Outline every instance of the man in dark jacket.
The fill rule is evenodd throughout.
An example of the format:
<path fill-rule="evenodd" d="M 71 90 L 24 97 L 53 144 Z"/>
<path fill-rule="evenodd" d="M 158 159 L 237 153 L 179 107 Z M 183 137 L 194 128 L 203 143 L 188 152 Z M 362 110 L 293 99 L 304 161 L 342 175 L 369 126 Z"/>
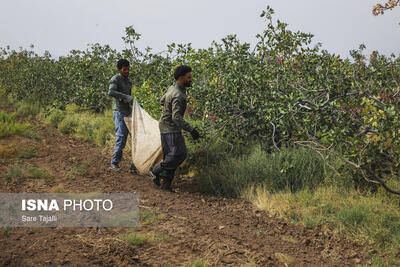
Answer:
<path fill-rule="evenodd" d="M 199 138 L 199 134 L 197 130 L 192 127 L 189 123 L 184 120 L 184 114 L 186 110 L 187 101 L 186 94 L 186 88 L 190 87 L 192 82 L 192 70 L 189 66 L 181 65 L 175 69 L 174 76 L 176 83 L 169 88 L 160 101 L 163 108 L 161 117 L 159 121 L 159 127 L 161 135 L 161 139 L 163 155 L 163 160 L 159 165 L 150 168 L 150 173 L 153 177 L 153 182 L 162 189 L 172 192 L 171 185 L 176 170 L 182 162 L 186 159 L 187 152 L 182 131 L 183 130 L 191 133 L 193 139 L 195 140 Z M 160 178 L 164 179 L 162 185 L 160 183 Z"/>
<path fill-rule="evenodd" d="M 129 131 L 125 123 L 124 118 L 130 115 L 132 110 L 130 105 L 133 103 L 133 98 L 131 95 L 132 82 L 129 78 L 129 74 L 130 64 L 128 60 L 124 59 L 120 59 L 117 63 L 117 68 L 119 73 L 111 78 L 109 84 L 109 88 L 108 95 L 113 96 L 113 117 L 116 129 L 116 138 L 115 142 L 114 153 L 111 162 L 111 169 L 118 171 L 120 171 L 119 163 L 122 158 L 122 151 L 125 147 Z"/>

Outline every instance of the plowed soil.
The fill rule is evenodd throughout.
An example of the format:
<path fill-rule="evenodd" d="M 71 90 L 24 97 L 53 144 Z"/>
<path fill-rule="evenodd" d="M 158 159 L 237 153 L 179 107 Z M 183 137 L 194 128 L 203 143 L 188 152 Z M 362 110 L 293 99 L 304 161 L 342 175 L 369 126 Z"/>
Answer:
<path fill-rule="evenodd" d="M 60 265 L 83 266 L 200 266 L 200 263 L 206 263 L 210 266 L 352 266 L 369 262 L 362 252 L 363 248 L 356 244 L 330 235 L 319 229 L 310 230 L 300 226 L 287 223 L 258 210 L 250 203 L 242 199 L 228 199 L 202 194 L 193 181 L 178 176 L 174 182 L 175 193 L 162 191 L 154 186 L 150 177 L 129 173 L 129 160 L 126 155 L 121 165 L 121 172 L 115 172 L 109 169 L 110 155 L 102 153 L 102 149 L 92 144 L 69 137 L 37 121 L 29 121 L 39 136 L 36 140 L 23 137 L 11 137 L 0 139 L 0 146 L 3 152 L 0 156 L 0 192 L 53 192 L 58 188 L 70 192 L 137 192 L 140 196 L 140 210 L 154 219 L 144 220 L 138 228 L 13 228 L 0 230 L 0 266 L 7 266 Z M 22 167 L 33 166 L 44 168 L 52 175 L 50 179 L 42 179 L 23 177 L 7 179 L 5 174 L 17 165 Z M 163 236 L 161 240 L 140 245 L 128 245 L 121 236 L 133 232 Z M 36 156 L 26 159 L 17 156 L 18 150 L 32 148 L 36 151 Z"/>

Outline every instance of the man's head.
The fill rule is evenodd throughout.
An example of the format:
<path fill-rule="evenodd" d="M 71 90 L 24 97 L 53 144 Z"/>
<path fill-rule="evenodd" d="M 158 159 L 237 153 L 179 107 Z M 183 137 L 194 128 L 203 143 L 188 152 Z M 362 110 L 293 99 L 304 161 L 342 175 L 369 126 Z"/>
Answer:
<path fill-rule="evenodd" d="M 122 76 L 127 77 L 129 76 L 130 62 L 128 60 L 124 59 L 119 59 L 117 63 L 117 67 L 118 71 Z"/>
<path fill-rule="evenodd" d="M 177 67 L 174 72 L 174 77 L 178 84 L 184 87 L 190 87 L 192 82 L 192 73 L 191 75 L 192 70 L 191 67 L 184 65 L 180 65 L 182 66 Z"/>

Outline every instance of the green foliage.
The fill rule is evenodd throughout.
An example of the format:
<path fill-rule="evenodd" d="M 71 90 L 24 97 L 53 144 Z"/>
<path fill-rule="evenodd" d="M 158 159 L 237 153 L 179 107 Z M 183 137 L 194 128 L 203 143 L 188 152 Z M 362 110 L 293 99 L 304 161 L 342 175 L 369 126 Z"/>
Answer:
<path fill-rule="evenodd" d="M 48 111 L 48 115 L 49 116 L 45 117 L 45 122 L 49 124 L 51 126 L 56 128 L 65 117 L 66 116 L 66 112 L 59 109 L 53 108 L 52 108 Z"/>
<path fill-rule="evenodd" d="M 147 80 L 141 87 L 137 88 L 135 87 L 133 90 L 133 94 L 135 98 L 152 117 L 157 119 L 160 117 L 161 113 L 161 105 L 159 104 L 159 100 L 162 96 L 164 92 L 163 90 L 158 90 L 154 88 L 151 88 L 150 84 Z"/>
<path fill-rule="evenodd" d="M 112 110 L 107 110 L 103 113 L 95 113 L 86 111 L 81 107 L 73 104 L 71 105 L 67 105 L 66 110 L 62 110 L 54 108 L 50 108 L 45 112 L 43 112 L 43 118 L 45 122 L 54 127 L 58 127 L 59 131 L 65 134 L 73 134 L 77 137 L 94 143 L 100 146 L 104 146 L 111 137 L 114 132 L 115 128 L 112 117 Z"/>
<path fill-rule="evenodd" d="M 153 117 L 158 118 L 160 114 L 158 99 L 173 82 L 172 73 L 175 67 L 181 64 L 193 66 L 194 87 L 188 90 L 188 115 L 206 132 L 213 130 L 244 145 L 250 140 L 257 140 L 265 151 L 274 151 L 278 147 L 288 147 L 298 144 L 319 148 L 323 147 L 335 150 L 355 166 L 360 177 L 375 175 L 382 178 L 391 173 L 397 174 L 400 166 L 400 112 L 398 112 L 400 75 L 400 58 L 393 55 L 389 57 L 373 52 L 367 59 L 364 45 L 350 52 L 352 59 L 344 59 L 321 48 L 321 44 L 313 45 L 313 34 L 290 30 L 287 24 L 273 18 L 274 11 L 268 6 L 260 15 L 265 21 L 265 29 L 257 35 L 258 41 L 253 49 L 248 43 L 241 43 L 236 35 L 228 35 L 219 42 L 213 42 L 208 49 L 193 49 L 190 44 L 170 44 L 162 53 L 152 53 L 151 47 L 141 51 L 136 45 L 141 36 L 132 26 L 125 29 L 124 42 L 129 48 L 119 52 L 106 45 L 93 44 L 85 50 L 72 50 L 69 55 L 54 60 L 48 52 L 40 56 L 29 50 L 14 51 L 4 47 L 0 53 L 0 87 L 8 96 L 17 100 L 32 99 L 42 104 L 69 110 L 67 105 L 74 104 L 84 109 L 103 111 L 110 107 L 111 99 L 107 94 L 109 79 L 116 73 L 115 64 L 118 58 L 125 57 L 131 61 L 131 78 L 134 86 L 133 95 Z M 75 119 L 67 118 L 59 123 L 64 133 L 75 133 L 99 144 L 104 144 L 108 137 L 108 127 L 102 128 L 99 133 L 88 124 L 76 129 Z M 60 116 L 54 115 L 55 122 L 61 120 Z"/>
<path fill-rule="evenodd" d="M 346 209 L 341 210 L 337 215 L 340 222 L 344 224 L 345 226 L 358 227 L 362 227 L 366 225 L 370 224 L 369 218 L 370 212 L 370 207 L 363 205 L 356 205 L 358 206 L 353 206 Z"/>
<path fill-rule="evenodd" d="M 88 165 L 86 164 L 77 164 L 79 165 L 75 165 L 70 168 L 69 173 L 73 175 L 73 176 L 80 175 L 86 175 L 88 172 Z"/>
<path fill-rule="evenodd" d="M 156 214 L 152 212 L 144 210 L 143 210 L 141 211 L 140 212 L 140 221 L 141 225 L 143 225 L 152 224 L 165 217 L 165 214 Z"/>
<path fill-rule="evenodd" d="M 72 115 L 68 115 L 59 123 L 58 128 L 61 133 L 67 134 L 71 134 L 76 132 L 76 129 L 79 125 L 79 120 L 77 116 Z"/>
<path fill-rule="evenodd" d="M 84 123 L 80 123 L 77 127 L 76 134 L 76 136 L 83 138 L 83 139 L 92 141 L 94 138 L 94 132 L 93 125 Z"/>
<path fill-rule="evenodd" d="M 18 135 L 24 135 L 28 134 L 29 130 L 28 129 L 28 125 L 24 123 L 20 123 L 16 121 L 15 116 L 16 118 L 16 113 L 10 114 L 10 115 L 4 112 L 0 111 L 0 138 L 9 136 Z"/>
<path fill-rule="evenodd" d="M 239 158 L 233 158 L 228 156 L 223 160 L 217 161 L 215 165 L 211 165 L 204 169 L 198 177 L 198 181 L 206 191 L 216 194 L 231 197 L 236 197 L 241 195 L 244 190 L 253 185 L 262 185 L 272 192 L 288 190 L 293 192 L 307 188 L 313 189 L 325 180 L 324 168 L 322 159 L 312 151 L 302 148 L 291 148 L 285 149 L 280 152 L 269 154 L 257 147 L 248 155 L 244 155 Z"/>
<path fill-rule="evenodd" d="M 147 240 L 147 236 L 144 235 L 139 233 L 131 233 L 124 238 L 126 242 L 130 245 L 139 246 L 141 246 L 145 244 Z"/>
<path fill-rule="evenodd" d="M 389 261 L 381 257 L 377 256 L 376 256 L 372 258 L 372 263 L 369 265 L 367 266 L 376 267 L 390 267 L 398 265 L 399 264 L 394 261 Z"/>
<path fill-rule="evenodd" d="M 324 167 L 325 171 L 325 185 L 334 187 L 340 189 L 344 190 L 348 190 L 352 188 L 368 188 L 369 185 L 366 180 L 362 178 L 362 177 L 354 168 L 343 162 L 340 158 L 330 155 L 324 158 L 326 163 Z"/>
<path fill-rule="evenodd" d="M 95 138 L 94 140 L 96 144 L 100 146 L 104 146 L 107 142 L 109 140 L 110 140 L 112 135 L 114 131 L 115 130 L 108 125 L 105 125 L 95 130 Z"/>
<path fill-rule="evenodd" d="M 4 175 L 9 181 L 12 178 L 21 178 L 23 175 L 23 171 L 21 167 L 22 166 L 16 165 L 12 167 L 11 170 L 4 174 L 6 175 Z"/>
<path fill-rule="evenodd" d="M 110 140 L 113 135 L 115 131 L 115 128 L 114 123 L 112 117 L 112 110 L 108 110 L 101 116 L 96 118 L 93 122 L 93 128 L 94 142 L 99 146 L 103 146 Z"/>
<path fill-rule="evenodd" d="M 246 43 L 241 43 L 235 35 L 230 35 L 206 49 L 194 49 L 189 45 L 171 43 L 163 53 L 153 53 L 149 47 L 142 51 L 135 46 L 142 36 L 131 27 L 126 28 L 124 41 L 128 48 L 119 53 L 106 45 L 93 44 L 85 50 L 73 50 L 67 56 L 54 59 L 47 53 L 40 56 L 29 50 L 16 51 L 6 48 L 0 50 L 0 94 L 14 102 L 29 99 L 51 108 L 43 112 L 48 123 L 66 133 L 70 133 L 103 146 L 115 132 L 110 107 L 111 99 L 107 94 L 109 79 L 116 73 L 115 64 L 118 58 L 125 57 L 131 61 L 131 78 L 134 86 L 133 95 L 155 119 L 160 115 L 159 98 L 173 82 L 172 75 L 173 69 L 183 63 L 193 67 L 194 86 L 188 90 L 188 118 L 207 136 L 198 142 L 188 141 L 189 157 L 180 172 L 194 169 L 197 181 L 207 192 L 232 197 L 238 196 L 253 185 L 265 191 L 271 212 L 281 209 L 280 215 L 311 228 L 325 222 L 335 229 L 359 240 L 377 244 L 383 251 L 397 255 L 400 247 L 399 204 L 398 197 L 385 195 L 380 188 L 373 194 L 363 188 L 367 183 L 362 174 L 373 173 L 384 179 L 391 186 L 399 188 L 398 172 L 400 164 L 400 114 L 399 109 L 400 57 L 393 55 L 389 57 L 374 52 L 366 58 L 364 44 L 351 52 L 351 59 L 345 59 L 321 49 L 321 45 L 312 46 L 313 35 L 291 31 L 286 23 L 273 20 L 274 11 L 268 7 L 260 16 L 266 21 L 265 30 L 257 35 L 258 41 L 253 49 Z M 0 137 L 26 133 L 27 125 L 15 122 L 15 116 L 0 112 Z M 355 168 L 332 154 L 322 153 L 323 158 L 310 150 L 293 148 L 293 144 L 332 149 L 359 167 Z M 155 236 L 133 232 L 126 240 L 135 245 L 143 245 Z M 5 176 L 9 179 L 24 176 L 26 171 L 15 165 Z M 24 106 L 19 113 L 28 115 L 36 112 Z M 378 267 L 385 264 L 377 256 L 373 261 Z M 37 171 L 31 170 L 33 176 L 46 176 Z M 105 114 L 93 116 L 88 109 Z M 143 219 L 151 221 L 153 217 L 149 214 Z"/>
<path fill-rule="evenodd" d="M 79 113 L 82 109 L 82 108 L 74 103 L 70 104 L 66 105 L 66 106 L 65 110 L 67 114 L 72 114 Z"/>
<path fill-rule="evenodd" d="M 0 73 L 0 83 L 7 93 L 14 96 L 19 100 L 30 98 L 44 105 L 53 105 L 59 107 L 72 103 L 99 111 L 109 107 L 111 102 L 109 98 L 106 94 L 108 87 L 108 81 L 115 72 L 115 62 L 122 56 L 107 45 L 103 46 L 98 44 L 94 44 L 85 51 L 73 50 L 70 55 L 54 60 L 48 52 L 41 57 L 32 51 L 26 50 L 17 51 L 6 48 L 1 50 L 1 56 L 0 63 L 3 67 Z"/>
<path fill-rule="evenodd" d="M 292 193 L 283 191 L 275 193 L 270 193 L 262 187 L 248 189 L 246 196 L 259 208 L 267 210 L 271 214 L 275 215 L 296 223 L 300 223 L 309 228 L 313 228 L 320 226 L 329 231 L 329 235 L 337 233 L 361 244 L 365 244 L 367 249 L 373 248 L 377 253 L 375 261 L 378 263 L 390 262 L 392 266 L 398 264 L 398 254 L 400 250 L 400 214 L 399 210 L 400 204 L 398 197 L 394 197 L 381 192 L 375 193 L 366 193 L 352 188 L 343 190 L 343 188 L 322 184 L 313 191 L 307 190 L 302 190 Z M 392 178 L 399 180 L 396 176 Z M 383 258 L 378 257 L 379 254 Z"/>
<path fill-rule="evenodd" d="M 18 117 L 22 117 L 22 118 L 30 116 L 34 117 L 40 113 L 41 109 L 40 103 L 27 101 L 21 101 L 23 102 L 18 102 L 15 106 L 16 110 L 17 108 L 16 115 Z"/>
<path fill-rule="evenodd" d="M 194 261 L 195 262 L 185 264 L 184 267 L 206 267 L 210 265 L 207 262 L 199 260 L 198 260 Z"/>
<path fill-rule="evenodd" d="M 392 253 L 400 250 L 400 216 L 397 211 L 392 210 L 392 207 L 387 210 L 385 210 L 375 202 L 376 203 L 360 203 L 350 206 L 347 205 L 340 209 L 336 214 L 338 221 L 345 226 L 349 234 L 355 236 L 361 236 L 362 240 L 373 240 L 373 243 L 382 249 L 391 250 Z"/>
<path fill-rule="evenodd" d="M 24 171 L 24 175 L 29 178 L 42 179 L 48 179 L 52 178 L 52 176 L 45 168 L 33 166 L 29 166 Z"/>
<path fill-rule="evenodd" d="M 35 148 L 33 147 L 31 147 L 27 149 L 24 149 L 18 152 L 16 156 L 19 158 L 28 159 L 35 157 L 36 157 L 37 153 Z"/>
<path fill-rule="evenodd" d="M 166 239 L 163 235 L 157 234 L 153 232 L 146 233 L 132 232 L 132 233 L 125 235 L 122 237 L 125 242 L 130 245 L 139 246 L 143 246 L 149 244 L 155 244 L 160 243 L 165 241 Z"/>
<path fill-rule="evenodd" d="M 33 166 L 29 166 L 25 168 L 24 168 L 17 164 L 17 165 L 13 166 L 9 171 L 4 174 L 4 177 L 9 181 L 13 178 L 17 178 L 17 179 L 25 177 L 27 178 L 44 179 L 48 179 L 52 177 L 46 169 L 39 167 Z"/>

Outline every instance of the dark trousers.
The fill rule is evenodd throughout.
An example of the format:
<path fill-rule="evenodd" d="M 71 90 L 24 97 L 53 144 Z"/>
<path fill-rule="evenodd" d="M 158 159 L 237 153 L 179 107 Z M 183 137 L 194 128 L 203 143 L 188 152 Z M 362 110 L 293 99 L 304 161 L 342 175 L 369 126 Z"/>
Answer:
<path fill-rule="evenodd" d="M 174 176 L 176 170 L 182 162 L 186 159 L 187 155 L 187 151 L 185 143 L 184 138 L 181 133 L 161 133 L 161 140 L 163 155 L 163 160 L 159 165 L 155 167 L 155 172 L 162 177 L 168 178 L 172 180 Z"/>

